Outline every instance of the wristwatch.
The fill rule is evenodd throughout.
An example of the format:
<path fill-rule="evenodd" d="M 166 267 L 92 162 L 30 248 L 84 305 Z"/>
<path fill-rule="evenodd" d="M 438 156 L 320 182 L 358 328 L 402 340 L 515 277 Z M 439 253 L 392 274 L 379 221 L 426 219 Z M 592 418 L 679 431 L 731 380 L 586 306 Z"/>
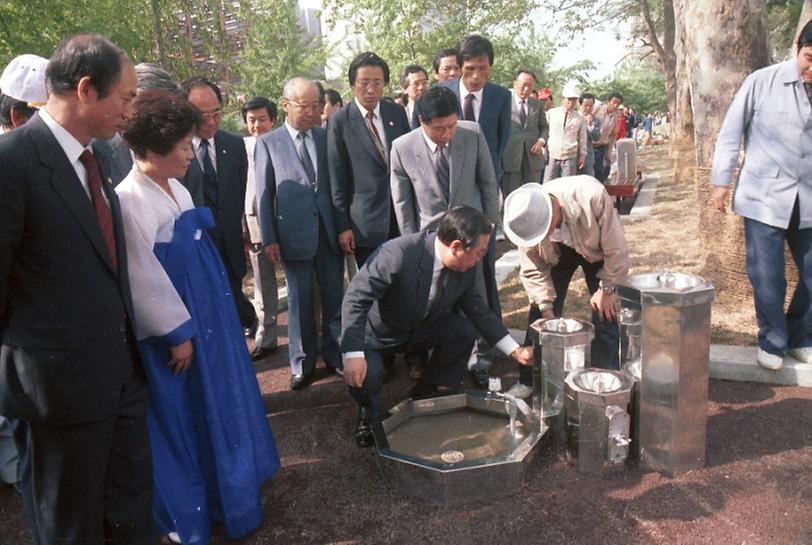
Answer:
<path fill-rule="evenodd" d="M 614 295 L 616 292 L 616 288 L 615 286 L 604 284 L 602 281 L 600 289 L 606 294 L 610 295 Z"/>

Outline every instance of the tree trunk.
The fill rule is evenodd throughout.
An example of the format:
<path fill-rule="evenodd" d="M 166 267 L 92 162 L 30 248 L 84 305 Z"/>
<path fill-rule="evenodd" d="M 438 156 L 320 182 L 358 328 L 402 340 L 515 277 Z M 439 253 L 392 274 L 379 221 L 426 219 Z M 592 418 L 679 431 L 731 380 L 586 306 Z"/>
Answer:
<path fill-rule="evenodd" d="M 700 205 L 699 222 L 703 245 L 708 256 L 705 274 L 714 282 L 721 300 L 743 303 L 750 300 L 751 290 L 745 270 L 745 256 L 742 219 L 730 213 L 722 215 L 710 205 L 710 172 L 716 140 L 728 107 L 744 79 L 755 70 L 769 64 L 768 38 L 765 0 L 741 0 L 734 4 L 726 0 L 705 0 L 701 2 L 686 0 L 682 4 L 683 12 L 685 56 L 693 115 L 696 168 L 694 177 Z"/>
<path fill-rule="evenodd" d="M 159 65 L 164 68 L 167 68 L 166 63 L 166 56 L 164 44 L 164 39 L 161 21 L 161 15 L 160 11 L 159 0 L 151 0 L 151 8 L 153 20 L 153 24 L 156 42 Z"/>
<path fill-rule="evenodd" d="M 683 16 L 685 0 L 675 0 L 674 7 L 677 22 L 675 26 L 675 42 L 674 46 L 676 67 L 675 72 L 675 103 L 671 119 L 671 127 L 672 149 L 676 152 L 682 149 L 693 148 L 694 131 L 690 89 L 690 82 L 686 62 L 686 30 Z"/>

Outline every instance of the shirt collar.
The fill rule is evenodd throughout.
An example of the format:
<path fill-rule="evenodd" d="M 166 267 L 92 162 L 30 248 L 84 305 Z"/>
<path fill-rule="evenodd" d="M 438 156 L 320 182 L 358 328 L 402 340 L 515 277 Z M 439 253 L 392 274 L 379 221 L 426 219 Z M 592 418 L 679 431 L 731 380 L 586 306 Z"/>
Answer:
<path fill-rule="evenodd" d="M 71 163 L 76 162 L 84 151 L 91 148 L 82 145 L 78 140 L 63 127 L 49 114 L 45 108 L 41 108 L 39 112 L 40 117 L 49 128 Z"/>
<path fill-rule="evenodd" d="M 784 63 L 784 66 L 780 69 L 781 79 L 784 83 L 794 83 L 802 80 L 798 71 L 796 59 L 792 58 Z"/>
<path fill-rule="evenodd" d="M 516 91 L 512 91 L 514 99 L 514 101 L 517 106 L 517 107 L 521 107 L 522 103 L 523 100 L 527 100 L 526 99 L 522 99 L 519 95 L 514 92 Z"/>
<path fill-rule="evenodd" d="M 438 145 L 427 136 L 424 129 L 421 124 L 421 132 L 424 139 L 429 148 L 429 149 L 432 154 L 436 153 L 436 152 Z"/>
<path fill-rule="evenodd" d="M 300 131 L 289 124 L 287 120 L 285 122 L 285 126 L 292 140 L 295 142 L 300 132 L 305 132 L 308 137 L 312 138 L 311 130 L 309 129 L 305 131 Z"/>
<path fill-rule="evenodd" d="M 199 136 L 195 135 L 193 138 L 193 147 L 196 152 L 199 150 L 202 140 Z M 215 146 L 214 137 L 207 139 L 209 144 L 209 148 L 210 152 L 214 152 Z"/>
<path fill-rule="evenodd" d="M 480 90 L 476 91 L 468 91 L 465 87 L 463 83 L 462 78 L 459 78 L 460 98 L 462 101 L 469 94 L 473 94 L 476 99 L 481 103 L 484 90 L 484 85 Z"/>
<path fill-rule="evenodd" d="M 362 117 L 366 117 L 369 111 L 359 102 L 357 98 L 354 98 L 355 104 L 359 109 L 361 113 Z M 378 102 L 373 110 L 372 109 L 374 118 L 380 119 L 380 100 Z"/>
<path fill-rule="evenodd" d="M 441 258 L 442 247 L 442 243 L 440 242 L 439 238 L 435 236 L 434 247 L 433 272 L 444 268 L 444 265 Z"/>

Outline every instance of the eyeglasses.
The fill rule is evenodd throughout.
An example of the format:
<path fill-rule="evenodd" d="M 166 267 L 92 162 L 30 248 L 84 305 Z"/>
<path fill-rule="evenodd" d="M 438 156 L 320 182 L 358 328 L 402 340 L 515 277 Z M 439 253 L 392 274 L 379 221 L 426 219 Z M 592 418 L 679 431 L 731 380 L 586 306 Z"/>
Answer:
<path fill-rule="evenodd" d="M 420 79 L 411 82 L 411 85 L 415 87 L 423 87 L 427 85 L 428 83 L 428 79 Z"/>
<path fill-rule="evenodd" d="M 303 112 L 308 110 L 313 111 L 317 111 L 324 106 L 320 103 L 315 103 L 307 104 L 301 103 L 288 99 L 288 102 L 296 107 L 298 111 Z"/>
<path fill-rule="evenodd" d="M 372 88 L 375 89 L 381 89 L 384 85 L 384 81 L 379 79 L 374 80 L 356 80 L 355 85 L 356 86 L 362 89 Z"/>
<path fill-rule="evenodd" d="M 210 120 L 217 120 L 221 118 L 222 114 L 222 110 L 214 110 L 216 111 L 208 112 L 201 112 L 201 115 L 203 119 L 207 121 Z"/>

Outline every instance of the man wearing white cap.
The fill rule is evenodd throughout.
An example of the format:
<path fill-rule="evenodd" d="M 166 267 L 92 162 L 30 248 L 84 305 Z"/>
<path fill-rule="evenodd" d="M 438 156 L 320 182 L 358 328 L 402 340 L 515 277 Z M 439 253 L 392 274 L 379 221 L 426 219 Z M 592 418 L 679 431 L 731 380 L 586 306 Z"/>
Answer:
<path fill-rule="evenodd" d="M 616 285 L 629 271 L 629 254 L 622 227 L 611 198 L 601 183 L 591 176 L 580 175 L 557 179 L 543 184 L 525 184 L 507 197 L 504 207 L 504 231 L 508 238 L 519 247 L 521 281 L 530 299 L 529 324 L 540 318 L 558 317 L 562 315 L 569 284 L 577 268 L 582 268 L 589 292 L 595 336 L 591 346 L 591 366 L 619 369 Z M 530 393 L 531 373 L 520 368 L 520 382 L 509 393 L 525 398 Z"/>
<path fill-rule="evenodd" d="M 549 128 L 548 148 L 549 160 L 544 172 L 544 182 L 563 176 L 573 176 L 584 166 L 587 154 L 587 129 L 585 119 L 576 109 L 580 92 L 578 85 L 574 82 L 568 82 L 562 92 L 562 106 L 550 109 L 546 114 Z"/>
<path fill-rule="evenodd" d="M 47 100 L 47 93 L 45 83 L 45 70 L 48 60 L 33 54 L 25 54 L 14 58 L 5 68 L 0 76 L 0 129 L 0 133 L 7 132 L 24 124 L 36 112 L 36 108 L 44 105 Z"/>

